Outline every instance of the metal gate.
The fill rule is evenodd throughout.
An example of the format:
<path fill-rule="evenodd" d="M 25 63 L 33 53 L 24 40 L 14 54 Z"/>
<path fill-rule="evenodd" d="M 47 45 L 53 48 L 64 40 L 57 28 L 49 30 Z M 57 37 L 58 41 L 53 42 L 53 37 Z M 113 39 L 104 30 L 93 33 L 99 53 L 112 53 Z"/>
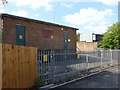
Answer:
<path fill-rule="evenodd" d="M 78 78 L 84 76 L 84 75 L 92 73 L 96 71 L 97 70 L 101 70 L 101 69 L 109 67 L 110 65 L 114 65 L 118 63 L 119 56 L 117 56 L 120 52 L 119 50 L 117 51 L 100 50 L 91 52 L 84 52 L 66 51 L 60 51 L 62 52 L 54 51 L 43 51 L 39 50 L 38 53 L 38 72 L 39 76 L 41 79 L 41 85 L 53 84 L 57 84 L 72 80 L 76 78 Z"/>

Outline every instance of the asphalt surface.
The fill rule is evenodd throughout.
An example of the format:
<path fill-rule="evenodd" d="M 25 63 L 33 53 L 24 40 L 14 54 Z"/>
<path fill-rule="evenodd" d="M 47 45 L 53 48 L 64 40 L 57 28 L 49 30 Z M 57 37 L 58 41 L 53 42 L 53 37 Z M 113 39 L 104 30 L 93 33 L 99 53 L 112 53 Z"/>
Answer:
<path fill-rule="evenodd" d="M 96 75 L 91 76 L 83 79 L 81 80 L 76 81 L 62 86 L 55 88 L 56 90 L 62 88 L 60 89 L 65 88 L 118 88 L 119 86 L 118 87 L 119 82 L 118 84 L 118 78 L 120 75 L 119 73 L 118 75 L 118 67 L 113 67 Z"/>

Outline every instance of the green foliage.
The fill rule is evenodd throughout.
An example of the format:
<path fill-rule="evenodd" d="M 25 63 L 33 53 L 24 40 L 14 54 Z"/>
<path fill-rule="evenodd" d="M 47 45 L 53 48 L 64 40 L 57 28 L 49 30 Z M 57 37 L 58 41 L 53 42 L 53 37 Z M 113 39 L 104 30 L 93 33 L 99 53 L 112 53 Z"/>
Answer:
<path fill-rule="evenodd" d="M 120 22 L 119 22 L 115 24 L 114 24 L 110 27 L 108 29 L 106 33 L 104 34 L 103 39 L 103 40 L 98 43 L 98 47 L 100 48 L 111 49 L 120 49 Z"/>
<path fill-rule="evenodd" d="M 79 32 L 76 36 L 77 41 L 80 41 L 80 34 Z"/>

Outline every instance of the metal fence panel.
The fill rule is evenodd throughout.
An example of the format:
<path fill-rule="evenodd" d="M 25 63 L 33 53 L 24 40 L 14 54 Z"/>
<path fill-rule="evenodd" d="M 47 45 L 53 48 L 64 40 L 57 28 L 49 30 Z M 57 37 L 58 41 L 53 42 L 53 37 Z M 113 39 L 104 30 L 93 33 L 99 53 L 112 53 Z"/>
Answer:
<path fill-rule="evenodd" d="M 67 51 L 43 51 L 39 50 L 38 53 L 38 73 L 40 78 L 41 78 L 44 83 L 44 85 L 53 83 L 56 84 L 64 82 L 80 77 L 85 74 L 89 73 L 88 71 L 91 69 L 98 67 L 99 68 L 107 67 L 107 65 L 112 64 L 114 62 L 118 61 L 119 57 L 118 55 L 120 54 L 120 50 L 96 50 L 92 52 L 83 52 Z"/>

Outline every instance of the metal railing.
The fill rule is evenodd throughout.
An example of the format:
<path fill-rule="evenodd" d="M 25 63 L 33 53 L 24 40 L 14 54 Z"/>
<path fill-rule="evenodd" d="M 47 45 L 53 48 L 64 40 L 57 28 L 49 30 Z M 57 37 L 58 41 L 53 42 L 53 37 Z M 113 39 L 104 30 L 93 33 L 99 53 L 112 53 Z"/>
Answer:
<path fill-rule="evenodd" d="M 98 70 L 98 71 L 104 68 L 106 68 L 110 66 L 111 65 L 116 65 L 118 63 L 120 52 L 120 50 L 98 50 L 91 52 L 83 52 L 67 51 L 63 51 L 59 52 L 55 51 L 40 51 L 39 49 L 38 54 L 38 72 L 39 76 L 41 79 L 41 85 L 54 84 L 58 84 L 81 77 L 87 74 L 92 73 Z"/>

